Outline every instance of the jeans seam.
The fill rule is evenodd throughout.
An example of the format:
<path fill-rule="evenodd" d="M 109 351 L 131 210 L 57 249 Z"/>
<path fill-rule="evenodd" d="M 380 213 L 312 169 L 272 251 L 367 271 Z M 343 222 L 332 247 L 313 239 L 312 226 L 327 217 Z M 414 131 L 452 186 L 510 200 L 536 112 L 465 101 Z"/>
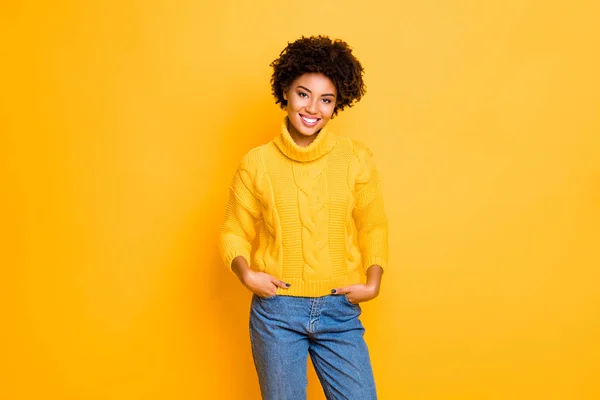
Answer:
<path fill-rule="evenodd" d="M 255 344 L 252 331 L 253 326 L 252 321 L 252 310 L 251 310 L 248 327 L 249 327 L 249 332 L 251 348 L 253 359 L 253 360 L 256 364 L 255 345 Z M 251 304 L 251 307 L 255 306 L 253 305 L 255 304 Z"/>
<path fill-rule="evenodd" d="M 252 331 L 252 322 L 251 318 L 253 317 L 250 317 L 249 322 L 249 332 L 251 347 L 253 355 L 254 357 L 254 341 Z"/>
<path fill-rule="evenodd" d="M 314 362 L 314 359 L 313 361 L 313 365 L 318 376 L 325 393 L 327 400 L 335 400 L 335 398 L 331 392 L 330 389 L 328 382 L 323 377 L 323 375 L 319 365 L 318 366 L 318 362 Z"/>

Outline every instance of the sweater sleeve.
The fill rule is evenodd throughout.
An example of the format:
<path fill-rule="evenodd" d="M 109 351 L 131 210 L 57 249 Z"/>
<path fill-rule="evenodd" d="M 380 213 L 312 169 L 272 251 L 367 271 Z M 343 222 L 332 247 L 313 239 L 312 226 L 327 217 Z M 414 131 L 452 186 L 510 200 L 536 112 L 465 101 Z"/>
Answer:
<path fill-rule="evenodd" d="M 250 265 L 251 262 L 250 255 L 253 241 L 256 234 L 255 227 L 257 220 L 260 215 L 260 210 L 259 203 L 252 189 L 254 176 L 253 172 L 245 157 L 239 166 L 231 182 L 228 202 L 223 223 L 220 234 L 220 251 L 222 259 L 227 268 L 231 269 L 231 262 L 238 256 L 243 256 Z"/>
<path fill-rule="evenodd" d="M 353 213 L 358 234 L 358 242 L 363 262 L 363 267 L 365 271 L 372 265 L 379 265 L 385 270 L 387 266 L 388 254 L 388 224 L 381 190 L 379 173 L 373 162 L 371 151 L 361 143 L 355 141 L 355 157 L 357 176 L 355 182 L 355 203 Z"/>

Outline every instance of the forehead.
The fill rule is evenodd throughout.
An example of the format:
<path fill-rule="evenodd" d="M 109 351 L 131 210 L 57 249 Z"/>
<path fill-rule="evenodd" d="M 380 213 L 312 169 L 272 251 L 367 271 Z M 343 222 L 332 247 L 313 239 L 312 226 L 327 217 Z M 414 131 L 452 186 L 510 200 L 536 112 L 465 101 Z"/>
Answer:
<path fill-rule="evenodd" d="M 297 78 L 292 84 L 292 87 L 304 86 L 312 92 L 315 93 L 331 93 L 336 94 L 336 88 L 332 81 L 328 77 L 321 73 L 305 73 Z"/>

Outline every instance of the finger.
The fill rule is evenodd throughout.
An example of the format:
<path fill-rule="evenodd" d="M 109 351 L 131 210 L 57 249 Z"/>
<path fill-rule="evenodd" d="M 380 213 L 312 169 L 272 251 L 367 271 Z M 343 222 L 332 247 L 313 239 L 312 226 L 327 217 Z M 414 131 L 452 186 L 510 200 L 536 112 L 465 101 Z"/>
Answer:
<path fill-rule="evenodd" d="M 344 287 L 342 287 L 334 289 L 331 290 L 332 294 L 343 295 L 341 294 L 346 294 L 350 292 L 350 287 L 348 286 Z"/>
<path fill-rule="evenodd" d="M 273 278 L 271 282 L 276 286 L 281 288 L 286 289 L 290 287 L 290 284 L 284 282 L 278 279 L 274 278 Z"/>

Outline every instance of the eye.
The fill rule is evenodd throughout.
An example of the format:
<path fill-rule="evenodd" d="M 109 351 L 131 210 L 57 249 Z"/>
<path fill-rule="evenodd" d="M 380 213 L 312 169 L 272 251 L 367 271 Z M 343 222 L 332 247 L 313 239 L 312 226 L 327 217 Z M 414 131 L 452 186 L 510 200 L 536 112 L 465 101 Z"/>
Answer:
<path fill-rule="evenodd" d="M 298 92 L 298 95 L 301 97 L 308 97 L 308 95 L 306 93 L 302 92 Z"/>
<path fill-rule="evenodd" d="M 323 101 L 324 102 L 328 104 L 332 102 L 331 99 L 327 98 L 324 98 Z"/>

